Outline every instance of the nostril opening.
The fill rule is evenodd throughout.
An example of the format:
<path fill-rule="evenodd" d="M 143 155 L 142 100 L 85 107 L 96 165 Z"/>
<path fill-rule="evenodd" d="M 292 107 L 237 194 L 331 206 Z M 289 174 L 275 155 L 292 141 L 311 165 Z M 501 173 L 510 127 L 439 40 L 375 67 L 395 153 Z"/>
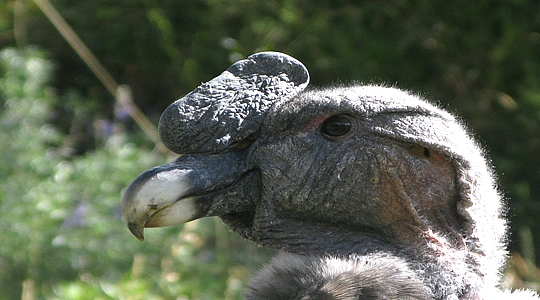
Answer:
<path fill-rule="evenodd" d="M 246 148 L 250 146 L 255 140 L 255 137 L 252 135 L 250 135 L 245 138 L 239 141 L 234 142 L 230 144 L 229 149 L 233 151 L 237 150 L 241 150 Z"/>

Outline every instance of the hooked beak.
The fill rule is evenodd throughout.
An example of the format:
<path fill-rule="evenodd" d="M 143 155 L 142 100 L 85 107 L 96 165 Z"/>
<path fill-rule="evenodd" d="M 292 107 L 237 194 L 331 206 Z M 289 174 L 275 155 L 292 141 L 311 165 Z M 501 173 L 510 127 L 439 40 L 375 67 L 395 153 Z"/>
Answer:
<path fill-rule="evenodd" d="M 153 168 L 143 173 L 132 182 L 124 194 L 123 203 L 123 216 L 131 233 L 143 242 L 144 238 L 144 228 L 153 227 L 163 227 L 181 224 L 202 217 L 204 213 L 206 204 L 197 202 L 198 197 L 192 194 L 197 185 L 195 171 L 185 166 L 173 164 L 168 164 Z"/>
<path fill-rule="evenodd" d="M 237 151 L 211 155 L 183 155 L 173 162 L 153 168 L 143 173 L 133 181 L 125 192 L 122 204 L 123 216 L 131 233 L 140 240 L 144 240 L 144 228 L 155 227 L 164 227 L 182 224 L 200 218 L 212 215 L 219 216 L 244 207 L 238 192 L 234 193 L 234 186 L 243 191 L 242 184 L 238 185 L 247 172 L 243 158 L 242 152 Z M 235 195 L 234 199 L 224 199 L 223 193 L 228 191 Z"/>

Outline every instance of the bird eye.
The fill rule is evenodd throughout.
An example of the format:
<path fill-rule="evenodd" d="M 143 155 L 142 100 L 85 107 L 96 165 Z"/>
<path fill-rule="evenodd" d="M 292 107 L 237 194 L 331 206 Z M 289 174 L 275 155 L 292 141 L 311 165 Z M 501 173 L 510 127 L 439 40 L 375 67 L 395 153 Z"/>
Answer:
<path fill-rule="evenodd" d="M 334 140 L 339 137 L 342 137 L 348 133 L 349 133 L 353 125 L 351 118 L 345 115 L 336 115 L 329 118 L 322 123 L 320 130 L 324 137 L 329 139 Z"/>

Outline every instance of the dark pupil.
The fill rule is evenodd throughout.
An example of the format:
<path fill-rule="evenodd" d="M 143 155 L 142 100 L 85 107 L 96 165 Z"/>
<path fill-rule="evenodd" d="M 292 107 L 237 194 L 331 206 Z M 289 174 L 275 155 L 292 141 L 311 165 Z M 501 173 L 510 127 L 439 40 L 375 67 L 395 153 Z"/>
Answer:
<path fill-rule="evenodd" d="M 351 125 L 350 121 L 346 117 L 342 116 L 334 116 L 324 121 L 321 128 L 321 132 L 328 135 L 333 136 L 340 136 L 344 135 L 350 131 Z"/>

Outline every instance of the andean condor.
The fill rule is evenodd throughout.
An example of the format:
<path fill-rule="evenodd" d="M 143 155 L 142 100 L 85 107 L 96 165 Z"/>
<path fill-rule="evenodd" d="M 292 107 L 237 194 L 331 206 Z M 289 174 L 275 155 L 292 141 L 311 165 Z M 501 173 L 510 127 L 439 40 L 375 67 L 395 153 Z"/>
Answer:
<path fill-rule="evenodd" d="M 505 244 L 506 222 L 502 215 L 501 197 L 495 186 L 494 178 L 481 150 L 464 127 L 454 116 L 411 93 L 390 87 L 357 84 L 305 90 L 310 78 L 306 69 L 298 60 L 280 53 L 264 52 L 235 63 L 226 71 L 171 105 L 162 115 L 159 126 L 160 136 L 169 149 L 182 155 L 172 163 L 156 167 L 143 173 L 128 187 L 123 200 L 123 215 L 131 232 L 142 241 L 144 227 L 159 227 L 180 224 L 203 217 L 218 216 L 234 232 L 257 244 L 285 251 L 261 271 L 245 292 L 247 299 L 538 299 L 534 293 L 524 291 L 512 293 L 499 290 L 500 271 L 506 257 Z"/>

